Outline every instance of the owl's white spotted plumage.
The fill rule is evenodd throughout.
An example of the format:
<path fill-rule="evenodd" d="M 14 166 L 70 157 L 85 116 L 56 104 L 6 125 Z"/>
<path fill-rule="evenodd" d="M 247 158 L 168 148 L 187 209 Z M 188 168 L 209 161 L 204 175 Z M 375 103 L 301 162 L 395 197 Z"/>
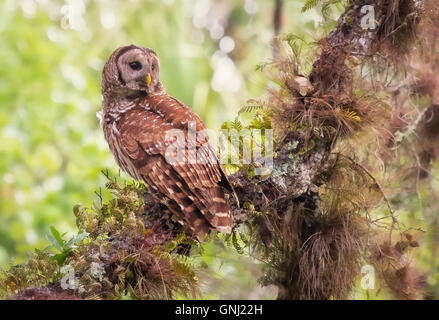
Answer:
<path fill-rule="evenodd" d="M 223 187 L 233 193 L 233 190 L 211 146 L 205 141 L 195 141 L 196 158 L 189 162 L 190 153 L 186 144 L 178 145 L 184 152 L 187 161 L 170 163 L 166 159 L 166 150 L 174 141 L 167 139 L 166 134 L 169 130 L 178 129 L 183 131 L 187 139 L 188 125 L 193 123 L 197 132 L 205 129 L 204 124 L 197 115 L 181 102 L 167 94 L 159 78 L 159 61 L 155 52 L 150 49 L 130 45 L 118 49 L 111 55 L 104 68 L 102 76 L 103 108 L 99 115 L 105 137 L 118 165 L 123 170 L 135 179 L 146 183 L 157 192 L 169 198 L 167 205 L 181 223 L 200 239 L 212 229 L 230 233 L 232 225 L 232 215 Z"/>

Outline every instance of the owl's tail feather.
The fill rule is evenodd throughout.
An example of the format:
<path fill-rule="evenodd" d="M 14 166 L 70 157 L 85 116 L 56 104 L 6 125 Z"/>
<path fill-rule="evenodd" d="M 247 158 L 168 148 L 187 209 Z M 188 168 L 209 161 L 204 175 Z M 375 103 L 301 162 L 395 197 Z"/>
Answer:
<path fill-rule="evenodd" d="M 171 168 L 167 168 L 166 164 L 163 159 L 159 159 L 153 167 L 149 176 L 143 176 L 146 182 L 156 187 L 160 193 L 167 194 L 173 201 L 175 205 L 169 205 L 168 207 L 176 216 L 181 224 L 197 237 L 201 241 L 210 231 L 213 227 L 203 213 L 207 210 L 199 200 L 199 192 L 196 190 L 191 190 L 178 174 Z M 154 183 L 158 179 L 161 183 Z"/>
<path fill-rule="evenodd" d="M 190 233 L 194 234 L 201 242 L 204 238 L 210 231 L 212 227 L 207 221 L 207 220 L 202 217 L 202 213 L 197 209 L 195 205 L 185 208 L 183 213 L 179 205 L 174 201 L 172 201 L 166 205 L 169 209 L 175 216 L 180 224 Z"/>
<path fill-rule="evenodd" d="M 186 220 L 186 226 L 201 240 L 213 229 L 226 233 L 230 233 L 232 228 L 232 218 L 230 208 L 226 200 L 225 199 L 223 189 L 218 186 L 205 190 L 211 195 L 208 203 L 204 197 L 202 202 L 197 196 L 190 194 L 190 190 L 185 190 L 184 186 L 180 193 L 174 193 L 178 196 L 178 200 L 174 198 L 176 203 L 180 206 L 181 211 L 183 211 L 184 220 Z M 173 189 L 175 192 L 177 188 L 174 184 Z"/>
<path fill-rule="evenodd" d="M 226 233 L 230 233 L 232 229 L 233 222 L 230 207 L 225 197 L 223 189 L 219 186 L 215 186 L 209 190 L 211 197 L 211 204 L 209 208 L 209 214 L 206 215 L 206 217 L 209 221 L 218 231 Z M 213 216 L 210 220 L 210 216 Z"/>

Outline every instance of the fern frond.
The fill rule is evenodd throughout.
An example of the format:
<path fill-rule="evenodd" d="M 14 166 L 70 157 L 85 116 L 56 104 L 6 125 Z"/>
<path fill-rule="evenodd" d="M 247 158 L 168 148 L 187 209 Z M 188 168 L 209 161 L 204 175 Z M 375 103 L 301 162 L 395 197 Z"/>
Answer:
<path fill-rule="evenodd" d="M 257 105 L 248 105 L 243 107 L 239 110 L 238 114 L 247 113 L 253 113 L 264 108 L 265 107 L 261 104 Z"/>
<path fill-rule="evenodd" d="M 238 118 L 234 118 L 236 119 L 233 121 L 227 121 L 222 124 L 221 127 L 222 130 L 229 130 L 233 129 L 239 132 L 241 129 L 242 131 L 243 126 L 241 122 Z"/>
<path fill-rule="evenodd" d="M 242 255 L 244 252 L 243 247 L 239 244 L 239 240 L 240 236 L 236 228 L 235 227 L 232 231 L 231 239 L 233 246 L 238 253 Z"/>
<path fill-rule="evenodd" d="M 345 110 L 344 112 L 343 110 L 343 115 L 344 113 L 345 117 L 349 119 L 357 122 L 361 122 L 361 118 L 359 117 L 355 111 L 349 110 Z"/>
<path fill-rule="evenodd" d="M 301 10 L 304 12 L 308 11 L 316 7 L 322 0 L 307 0 Z"/>
<path fill-rule="evenodd" d="M 234 129 L 238 131 L 238 132 L 242 130 L 243 126 L 241 122 L 238 118 L 234 118 L 236 119 L 231 123 L 231 129 Z"/>
<path fill-rule="evenodd" d="M 295 57 L 299 57 L 303 46 L 308 44 L 304 39 L 298 36 L 291 33 L 290 33 L 280 37 L 280 40 L 287 42 L 287 43 L 291 49 Z"/>

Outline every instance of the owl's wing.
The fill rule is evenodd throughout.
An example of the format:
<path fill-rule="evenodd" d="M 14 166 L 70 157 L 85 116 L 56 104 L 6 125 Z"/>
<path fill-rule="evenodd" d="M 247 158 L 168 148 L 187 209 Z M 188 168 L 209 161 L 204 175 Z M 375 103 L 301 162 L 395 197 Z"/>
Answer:
<path fill-rule="evenodd" d="M 161 115 L 168 122 L 172 123 L 177 128 L 187 131 L 189 127 L 196 126 L 197 133 L 206 129 L 205 125 L 198 116 L 198 115 L 180 101 L 166 94 L 151 96 L 148 100 L 147 108 L 156 113 Z M 239 202 L 232 186 L 228 179 L 223 167 L 218 160 L 216 152 L 208 141 L 208 137 L 206 135 L 206 141 L 197 141 L 197 148 L 203 148 L 199 150 L 198 157 L 200 161 L 206 164 L 203 168 L 212 179 L 212 183 L 218 183 L 220 180 L 220 184 L 228 190 L 234 197 L 239 207 Z"/>
<path fill-rule="evenodd" d="M 200 143 L 195 146 L 196 158 L 192 160 L 190 155 L 185 158 L 183 162 L 178 161 L 174 163 L 167 161 L 167 149 L 171 146 L 181 151 L 186 151 L 185 141 L 167 138 L 167 133 L 179 126 L 168 121 L 165 117 L 150 110 L 137 108 L 126 113 L 117 123 L 122 145 L 143 178 L 151 187 L 162 193 L 167 195 L 178 204 L 180 208 L 185 214 L 184 219 L 188 220 L 188 224 L 194 231 L 203 233 L 211 227 L 217 228 L 221 231 L 230 231 L 232 222 L 230 210 L 222 189 L 218 184 L 222 178 L 219 164 L 214 161 L 215 157 L 210 147 Z"/>
<path fill-rule="evenodd" d="M 168 148 L 173 150 L 178 149 L 179 152 L 185 152 L 184 157 L 172 165 L 180 175 L 187 178 L 186 182 L 191 188 L 210 187 L 218 184 L 221 180 L 221 170 L 216 156 L 208 141 L 193 141 L 195 145 L 190 144 L 186 145 L 187 131 L 169 122 L 164 118 L 151 111 L 139 109 L 134 109 L 126 114 L 118 123 L 118 129 L 121 134 L 122 141 L 126 150 L 131 158 L 136 159 L 142 158 L 144 152 L 145 156 L 157 155 L 161 155 L 171 163 L 173 154 L 167 152 Z M 181 134 L 180 138 L 176 137 L 177 132 Z M 187 148 L 192 148 L 191 152 Z"/>

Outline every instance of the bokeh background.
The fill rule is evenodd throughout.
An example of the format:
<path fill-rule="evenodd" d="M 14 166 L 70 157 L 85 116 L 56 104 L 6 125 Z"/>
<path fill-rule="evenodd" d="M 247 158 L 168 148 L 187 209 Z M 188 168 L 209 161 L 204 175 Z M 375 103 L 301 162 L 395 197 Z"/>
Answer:
<path fill-rule="evenodd" d="M 218 129 L 224 121 L 232 120 L 248 99 L 262 97 L 268 83 L 262 72 L 256 72 L 256 66 L 272 59 L 273 19 L 276 0 L 64 0 L 0 0 L 0 268 L 25 261 L 29 251 L 50 245 L 46 238 L 50 225 L 73 236 L 77 231 L 71 208 L 77 203 L 90 207 L 102 191 L 104 199 L 111 197 L 103 190 L 106 180 L 100 170 L 107 169 L 117 175 L 118 169 L 109 151 L 95 115 L 101 106 L 100 76 L 103 65 L 113 50 L 122 45 L 133 44 L 154 48 L 161 60 L 161 78 L 169 93 L 193 108 L 211 129 Z M 202 259 L 209 271 L 203 282 L 204 298 L 268 299 L 276 297 L 275 288 L 261 288 L 256 281 L 261 272 L 261 265 L 247 255 L 241 255 L 219 243 L 207 243 Z M 322 22 L 321 15 L 316 11 L 300 12 L 305 0 L 285 0 L 283 10 L 281 33 L 291 32 L 309 42 L 330 29 L 330 24 Z M 433 251 L 424 254 L 427 264 L 431 264 Z M 413 220 L 419 217 L 413 212 Z"/>

